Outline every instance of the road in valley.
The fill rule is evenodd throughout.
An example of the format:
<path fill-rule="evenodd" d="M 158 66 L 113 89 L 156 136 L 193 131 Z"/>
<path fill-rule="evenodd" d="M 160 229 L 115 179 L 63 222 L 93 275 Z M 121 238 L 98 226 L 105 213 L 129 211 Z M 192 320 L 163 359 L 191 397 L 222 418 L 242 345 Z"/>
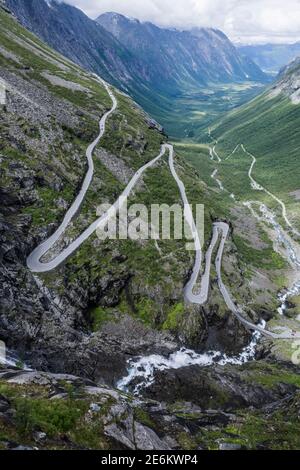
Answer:
<path fill-rule="evenodd" d="M 248 328 L 253 329 L 255 326 L 255 330 L 265 335 L 274 339 L 291 339 L 300 338 L 300 332 L 294 332 L 287 328 L 282 333 L 278 334 L 273 333 L 246 320 L 241 312 L 237 307 L 222 280 L 222 269 L 221 269 L 224 247 L 229 231 L 229 225 L 223 222 L 218 222 L 214 224 L 214 230 L 217 229 L 221 234 L 221 240 L 216 261 L 216 267 L 219 289 L 227 306 L 230 310 L 238 319 L 242 323 Z M 243 152 L 252 158 L 252 162 L 248 174 L 251 184 L 252 189 L 258 191 L 263 191 L 275 200 L 282 208 L 282 215 L 287 225 L 288 225 L 295 235 L 300 236 L 296 229 L 292 225 L 287 216 L 287 213 L 285 205 L 280 199 L 265 188 L 256 182 L 252 175 L 253 169 L 257 161 L 255 157 L 245 149 L 244 144 L 238 144 L 230 154 L 224 159 L 226 160 L 230 159 L 235 153 L 240 146 Z M 218 172 L 216 168 L 210 177 L 215 180 L 221 191 L 226 191 L 222 183 L 216 176 Z M 209 152 L 212 160 L 214 155 L 218 155 L 218 163 L 222 162 L 215 149 L 218 141 L 214 141 L 216 145 L 212 148 L 210 147 Z M 295 252 L 289 247 L 290 255 L 293 262 L 295 256 Z M 292 287 L 291 292 L 297 291 L 298 293 L 299 287 L 298 284 Z M 252 208 L 248 206 L 248 203 L 243 203 L 252 211 L 254 216 L 256 217 Z M 211 131 L 209 131 L 210 138 L 213 140 L 211 136 Z M 280 227 L 277 223 L 277 232 Z M 285 300 L 288 295 L 287 293 L 284 297 Z"/>
<path fill-rule="evenodd" d="M 99 134 L 93 142 L 88 147 L 86 151 L 86 156 L 88 163 L 88 170 L 86 174 L 80 191 L 71 206 L 66 213 L 64 218 L 61 224 L 51 237 L 37 247 L 30 255 L 27 259 L 27 267 L 33 272 L 37 273 L 46 272 L 55 269 L 83 243 L 95 230 L 91 225 L 81 236 L 72 243 L 52 261 L 47 263 L 42 263 L 40 260 L 54 245 L 65 231 L 68 226 L 80 208 L 81 205 L 91 184 L 94 172 L 93 153 L 95 148 L 104 134 L 107 120 L 110 115 L 114 112 L 117 107 L 117 101 L 113 93 L 107 84 L 99 78 L 99 80 L 105 87 L 112 101 L 112 108 L 104 114 L 99 123 Z"/>
<path fill-rule="evenodd" d="M 200 237 L 194 219 L 191 207 L 188 200 L 184 184 L 176 172 L 174 161 L 174 147 L 170 144 L 163 144 L 159 155 L 139 169 L 134 175 L 120 196 L 104 214 L 93 223 L 76 239 L 52 260 L 47 262 L 42 262 L 42 257 L 50 250 L 63 234 L 79 209 L 91 184 L 94 172 L 93 151 L 101 139 L 105 131 L 107 120 L 117 107 L 117 100 L 108 84 L 97 77 L 100 82 L 104 85 L 112 101 L 112 108 L 104 114 L 99 123 L 99 135 L 88 147 L 86 153 L 88 164 L 88 170 L 86 174 L 80 191 L 64 217 L 63 221 L 54 234 L 36 248 L 29 256 L 27 260 L 28 268 L 35 273 L 49 272 L 57 268 L 83 244 L 97 229 L 104 228 L 109 220 L 117 214 L 143 173 L 157 162 L 168 152 L 169 156 L 169 169 L 178 186 L 184 208 L 184 216 L 190 228 L 195 250 L 195 261 L 191 276 L 185 287 L 184 293 L 185 301 L 193 304 L 202 305 L 206 303 L 209 297 L 210 275 L 212 256 L 220 235 L 221 239 L 216 260 L 216 267 L 219 289 L 229 310 L 248 328 L 259 332 L 274 339 L 282 338 L 286 339 L 295 338 L 295 334 L 283 333 L 278 335 L 268 331 L 246 320 L 239 311 L 222 280 L 222 261 L 225 244 L 229 231 L 229 225 L 224 222 L 214 222 L 211 242 L 206 254 L 205 272 L 201 275 L 203 254 Z M 215 155 L 220 163 L 221 160 L 214 147 L 211 151 L 211 156 Z M 198 295 L 194 292 L 198 281 L 201 276 L 201 281 Z"/>
<path fill-rule="evenodd" d="M 241 323 L 249 329 L 258 331 L 265 336 L 274 339 L 295 339 L 300 338 L 300 332 L 295 333 L 290 330 L 287 330 L 281 333 L 276 334 L 263 328 L 258 325 L 255 325 L 251 322 L 244 318 L 243 314 L 241 312 L 234 302 L 227 288 L 224 284 L 222 280 L 222 262 L 225 245 L 229 232 L 229 225 L 224 222 L 216 222 L 214 225 L 214 229 L 218 231 L 221 237 L 221 239 L 216 259 L 216 269 L 218 281 L 218 286 L 221 293 L 228 308 L 236 317 Z"/>
<path fill-rule="evenodd" d="M 215 169 L 211 176 L 211 178 L 215 180 L 219 187 L 221 191 L 224 191 L 224 187 L 220 179 L 217 178 L 218 170 L 219 169 Z"/>
<path fill-rule="evenodd" d="M 252 175 L 253 169 L 257 161 L 256 157 L 246 150 L 243 144 L 241 144 L 241 147 L 245 154 L 246 154 L 252 158 L 252 163 L 250 167 L 248 175 L 251 181 L 251 185 L 253 189 L 259 191 L 263 191 L 267 194 L 281 206 L 282 210 L 282 216 L 285 221 L 286 224 L 297 237 L 300 237 L 300 232 L 296 230 L 288 218 L 287 214 L 287 210 L 284 202 L 278 198 L 278 197 L 262 186 L 256 182 Z"/>

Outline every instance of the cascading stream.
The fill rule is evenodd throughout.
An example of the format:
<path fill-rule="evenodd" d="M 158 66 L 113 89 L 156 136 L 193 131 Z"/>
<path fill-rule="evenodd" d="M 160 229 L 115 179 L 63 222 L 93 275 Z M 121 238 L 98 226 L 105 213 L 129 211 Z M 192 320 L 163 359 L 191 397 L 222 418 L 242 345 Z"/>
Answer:
<path fill-rule="evenodd" d="M 200 238 L 187 197 L 184 184 L 180 179 L 175 169 L 174 160 L 174 150 L 172 144 L 163 144 L 159 155 L 139 169 L 135 174 L 121 195 L 108 211 L 92 224 L 74 241 L 51 261 L 45 263 L 40 260 L 52 247 L 63 234 L 82 204 L 93 177 L 94 169 L 92 153 L 104 134 L 106 121 L 117 107 L 117 101 L 109 86 L 97 76 L 95 77 L 104 85 L 113 103 L 112 107 L 101 119 L 99 123 L 100 132 L 98 136 L 87 149 L 88 171 L 86 175 L 80 192 L 66 214 L 63 221 L 54 234 L 35 249 L 27 259 L 27 265 L 31 271 L 37 273 L 50 271 L 58 267 L 71 255 L 99 228 L 104 228 L 111 217 L 116 215 L 144 172 L 162 158 L 168 150 L 169 154 L 169 169 L 178 186 L 184 208 L 184 216 L 190 228 L 195 247 L 195 261 L 192 275 L 184 290 L 185 301 L 199 305 L 203 305 L 208 298 L 211 258 L 212 252 L 221 233 L 221 240 L 216 261 L 216 267 L 219 289 L 228 307 L 240 322 L 249 329 L 254 331 L 251 343 L 243 350 L 239 356 L 231 357 L 216 351 L 200 354 L 183 348 L 167 358 L 159 356 L 151 356 L 138 359 L 131 363 L 128 375 L 119 383 L 119 387 L 124 388 L 137 376 L 142 376 L 142 383 L 149 384 L 153 379 L 155 371 L 159 369 L 184 367 L 192 364 L 211 365 L 215 363 L 222 364 L 240 364 L 253 359 L 255 355 L 255 347 L 262 334 L 272 338 L 285 338 L 286 336 L 273 333 L 265 330 L 265 322 L 256 325 L 245 319 L 233 301 L 221 278 L 221 267 L 224 247 L 230 227 L 224 222 L 215 222 L 211 244 L 206 256 L 206 268 L 201 281 L 201 289 L 197 295 L 193 292 L 200 274 L 202 266 L 202 250 Z M 216 143 L 211 152 L 211 156 L 222 162 L 216 151 Z"/>

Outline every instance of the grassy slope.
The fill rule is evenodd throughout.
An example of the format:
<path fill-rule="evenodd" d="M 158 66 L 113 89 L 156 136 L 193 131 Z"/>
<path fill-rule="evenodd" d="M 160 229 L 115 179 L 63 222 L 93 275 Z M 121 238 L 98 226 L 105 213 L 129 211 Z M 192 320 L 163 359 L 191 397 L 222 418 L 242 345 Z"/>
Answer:
<path fill-rule="evenodd" d="M 257 162 L 253 172 L 254 178 L 267 189 L 275 194 L 287 204 L 288 211 L 295 224 L 300 228 L 299 211 L 299 204 L 290 193 L 300 189 L 299 168 L 300 134 L 300 106 L 292 104 L 289 98 L 282 95 L 272 99 L 266 93 L 230 114 L 215 125 L 213 129 L 214 136 L 219 139 L 218 149 L 223 157 L 229 154 L 238 143 L 243 143 L 248 151 L 256 156 Z M 247 198 L 253 197 L 247 174 L 252 159 L 239 150 L 233 158 L 224 163 L 220 169 L 220 173 L 233 192 Z M 238 177 L 233 179 L 231 177 L 233 170 Z M 256 191 L 255 198 L 259 196 Z"/>
<path fill-rule="evenodd" d="M 71 103 L 83 114 L 80 119 L 81 134 L 74 133 L 74 129 L 65 129 L 65 138 L 82 156 L 83 162 L 87 142 L 91 140 L 97 131 L 98 115 L 111 105 L 105 91 L 101 86 L 93 81 L 87 73 L 43 44 L 34 36 L 21 27 L 4 13 L 0 11 L 1 33 L 1 41 L 4 47 L 20 58 L 22 65 L 0 55 L 2 65 L 46 87 L 50 93 Z M 160 262 L 156 245 L 151 241 L 143 245 L 128 241 L 119 241 L 118 248 L 127 259 L 126 266 L 138 284 L 154 290 L 156 282 L 164 292 L 170 292 L 174 284 L 180 293 L 187 275 L 187 268 L 183 242 L 159 242 L 164 261 Z M 110 152 L 121 157 L 129 166 L 135 169 L 158 154 L 162 137 L 156 130 L 150 129 L 141 112 L 128 97 L 118 95 L 119 106 L 117 111 L 108 123 L 105 136 L 100 145 Z M 190 162 L 194 164 L 199 155 L 208 164 L 199 166 L 200 176 L 208 186 L 206 189 L 192 170 L 180 160 L 183 170 L 182 176 L 187 186 L 190 202 L 206 204 L 205 238 L 207 243 L 211 235 L 211 220 L 216 217 L 230 218 L 230 200 L 214 191 L 214 184 L 210 178 L 214 167 L 207 158 L 207 147 L 188 147 L 188 153 L 180 146 L 180 153 L 190 158 Z M 67 280 L 62 281 L 56 273 L 43 276 L 44 280 L 62 294 L 69 289 L 69 282 L 95 282 L 109 271 L 111 263 L 111 252 L 116 244 L 108 242 L 103 244 L 95 251 L 96 237 L 89 239 L 67 263 Z M 95 177 L 101 179 L 101 192 L 94 184 L 89 190 L 79 218 L 69 235 L 75 236 L 94 220 L 96 206 L 103 201 L 113 202 L 123 187 L 105 167 L 97 160 Z M 166 166 L 166 161 L 147 173 L 144 186 L 134 198 L 134 202 L 150 204 L 151 202 L 170 203 L 180 202 L 179 194 Z M 24 210 L 33 217 L 33 225 L 39 226 L 60 221 L 64 211 L 57 209 L 55 202 L 56 195 L 54 190 L 47 186 L 37 189 L 44 204 L 32 204 Z M 52 85 L 42 75 L 44 71 L 82 85 L 90 91 L 89 95 Z M 148 295 L 144 298 L 139 296 L 134 302 L 139 307 L 133 306 L 133 313 L 139 315 L 139 311 L 144 320 L 149 323 L 153 322 L 153 304 L 149 310 L 149 319 L 145 311 Z M 16 153 L 16 149 L 5 148 L 8 156 L 12 152 L 15 158 L 25 159 L 27 164 L 36 171 L 39 172 L 39 159 L 25 154 Z M 78 188 L 67 180 L 62 195 L 68 202 L 72 201 Z M 59 141 L 55 150 L 58 156 L 78 174 L 82 173 L 82 168 L 73 168 L 72 155 L 66 155 L 59 151 Z M 34 44 L 36 51 L 30 50 L 18 43 L 10 34 Z M 49 62 L 49 58 L 69 67 L 65 72 L 55 63 Z M 162 325 L 171 306 L 167 306 L 160 320 Z M 249 247 L 243 247 L 246 263 L 249 259 Z M 237 180 L 229 176 L 230 183 Z M 132 310 L 130 305 L 123 309 Z M 114 268 L 118 273 L 119 265 Z M 53 168 L 54 175 L 58 169 Z M 24 72 L 24 66 L 29 69 Z M 45 55 L 38 55 L 38 51 Z"/>
<path fill-rule="evenodd" d="M 47 88 L 52 95 L 63 99 L 79 111 L 87 113 L 81 116 L 79 129 L 63 129 L 64 137 L 72 147 L 69 153 L 62 153 L 60 149 L 62 142 L 58 142 L 45 157 L 48 161 L 49 173 L 44 173 L 47 185 L 37 188 L 42 204 L 31 204 L 23 210 L 33 216 L 31 230 L 34 235 L 38 226 L 48 227 L 50 222 L 59 223 L 63 214 L 54 203 L 57 194 L 48 183 L 60 170 L 52 159 L 53 155 L 79 179 L 82 174 L 83 167 L 74 163 L 72 156 L 76 150 L 85 162 L 84 152 L 87 144 L 97 131 L 97 118 L 110 104 L 105 90 L 97 84 L 83 71 L 55 53 L 8 17 L 0 10 L 0 40 L 2 45 L 21 59 L 22 65 L 0 54 L 0 65 L 29 81 L 34 80 Z M 124 296 L 116 307 L 119 312 L 131 313 L 148 324 L 155 324 L 164 328 L 176 328 L 178 319 L 182 316 L 181 287 L 187 275 L 187 257 L 183 245 L 175 242 L 160 244 L 165 258 L 161 260 L 153 243 L 140 244 L 125 241 L 118 243 L 118 251 L 126 257 L 125 269 L 135 280 L 135 287 L 142 286 L 145 290 L 133 296 L 133 305 L 128 303 L 128 299 Z M 101 415 L 87 423 L 84 418 L 90 405 L 90 400 L 80 401 L 71 394 L 63 403 L 48 399 L 40 390 L 26 389 L 1 384 L 1 393 L 9 398 L 16 407 L 17 425 L 0 425 L 1 439 L 21 441 L 29 445 L 33 444 L 32 432 L 37 428 L 48 433 L 54 439 L 53 448 L 65 448 L 65 443 L 55 440 L 66 435 L 79 447 L 107 448 L 108 444 L 101 427 Z M 135 169 L 158 153 L 162 136 L 149 128 L 142 115 L 128 98 L 119 95 L 119 110 L 109 123 L 106 136 L 101 145 L 118 156 Z M 113 271 L 116 277 L 122 268 L 112 255 L 117 243 L 107 243 L 97 247 L 91 239 L 69 260 L 65 268 L 43 278 L 45 283 L 63 295 L 75 281 L 84 286 L 93 282 L 97 285 Z M 230 217 L 230 204 L 222 195 L 212 191 L 214 185 L 210 179 L 211 164 L 208 159 L 207 147 L 178 148 L 180 156 L 188 153 L 191 164 L 200 158 L 209 162 L 203 172 L 202 162 L 198 167 L 200 175 L 208 186 L 200 183 L 194 169 L 178 157 L 177 164 L 181 165 L 181 175 L 186 184 L 190 202 L 203 202 L 207 205 L 206 218 L 206 243 L 211 235 L 211 222 L 213 217 Z M 179 202 L 179 194 L 164 162 L 146 174 L 144 187 L 134 196 L 134 202 Z M 38 175 L 42 155 L 14 148 L 7 136 L 7 122 L 3 121 L 1 131 L 1 153 L 7 158 L 1 161 L 1 185 L 8 187 L 11 183 L 7 168 L 7 160 L 24 163 Z M 231 434 L 235 434 L 234 441 L 253 447 L 259 442 L 262 433 L 268 434 L 264 428 L 265 422 L 263 418 L 249 415 L 238 429 L 226 429 L 226 436 L 231 442 Z M 96 167 L 96 177 L 102 180 L 101 194 L 92 188 L 87 198 L 92 204 L 116 197 L 111 187 L 117 192 L 121 189 L 117 179 L 99 164 Z M 91 91 L 91 98 L 86 94 L 51 85 L 41 74 L 45 70 L 63 78 L 83 85 Z M 93 311 L 95 329 L 101 326 L 102 321 L 112 317 L 114 307 L 100 306 Z M 8 32 L 34 42 L 36 48 L 47 55 L 44 59 L 7 36 Z M 31 123 L 25 120 L 18 122 L 16 114 L 16 124 L 38 142 L 41 128 L 33 129 Z M 66 178 L 62 196 L 70 203 L 78 189 L 73 181 Z M 277 426 L 283 434 L 290 429 L 290 423 L 286 423 L 285 416 L 270 420 L 270 426 Z M 204 434 L 199 437 L 199 444 L 214 447 L 217 435 Z M 126 145 L 129 137 L 139 144 L 141 133 L 148 146 L 142 151 L 140 146 L 134 147 Z M 162 289 L 166 297 L 166 304 L 160 308 L 157 303 L 157 286 Z M 291 437 L 287 435 L 288 447 L 299 448 L 296 431 Z M 68 71 L 64 72 L 60 67 L 50 63 L 47 56 L 68 66 Z M 88 203 L 82 209 L 88 223 L 93 214 Z M 271 447 L 282 446 L 281 441 L 273 443 L 274 433 L 265 437 Z M 171 301 L 168 296 L 174 285 L 179 287 Z M 181 446 L 188 449 L 193 448 L 188 441 Z M 61 125 L 54 118 L 53 129 Z"/>
<path fill-rule="evenodd" d="M 80 119 L 76 129 L 68 127 L 64 130 L 63 139 L 50 149 L 46 156 L 34 151 L 21 151 L 11 147 L 9 135 L 4 149 L 6 157 L 13 154 L 13 159 L 20 160 L 36 174 L 43 173 L 47 183 L 36 187 L 40 200 L 25 206 L 23 212 L 32 216 L 31 234 L 35 237 L 40 227 L 49 228 L 50 223 L 59 224 L 65 211 L 57 206 L 57 191 L 51 187 L 51 182 L 60 171 L 60 166 L 56 166 L 56 160 L 65 167 L 65 181 L 60 195 L 69 203 L 73 200 L 85 170 L 85 150 L 87 145 L 96 135 L 98 127 L 98 118 L 111 104 L 103 87 L 95 82 L 86 72 L 53 51 L 0 10 L 1 40 L 4 47 L 20 59 L 21 64 L 0 55 L 1 65 L 39 87 L 46 87 L 50 94 L 74 106 L 74 114 L 79 113 Z M 62 269 L 41 276 L 46 285 L 63 297 L 77 284 L 88 290 L 91 286 L 101 284 L 101 280 L 112 276 L 115 281 L 124 278 L 130 279 L 129 286 L 117 299 L 113 296 L 114 308 L 101 295 L 101 290 L 94 289 L 91 299 L 91 313 L 96 326 L 101 324 L 103 319 L 111 318 L 115 310 L 122 313 L 129 313 L 151 325 L 162 327 L 173 310 L 182 300 L 183 287 L 193 262 L 193 253 L 187 254 L 184 241 L 168 241 L 158 242 L 161 254 L 153 241 L 142 243 L 130 241 L 108 241 L 101 244 L 94 235 L 68 261 Z M 162 136 L 157 130 L 150 128 L 143 112 L 128 98 L 115 90 L 119 104 L 118 109 L 108 121 L 105 135 L 101 142 L 101 147 L 121 158 L 129 167 L 136 169 L 159 153 Z M 95 158 L 95 178 L 77 219 L 68 234 L 71 238 L 77 235 L 95 219 L 96 207 L 103 202 L 113 202 L 122 190 L 122 184 Z M 181 203 L 179 191 L 169 171 L 165 158 L 158 166 L 148 171 L 144 178 L 144 184 L 135 195 L 131 202 L 144 203 L 148 206 L 152 203 Z M 196 203 L 207 202 L 205 234 L 207 244 L 211 235 L 211 221 L 214 215 L 214 208 L 208 202 L 212 199 L 204 185 L 196 176 L 193 168 L 187 166 L 183 159 L 178 159 L 183 179 L 187 185 L 190 201 Z M 52 85 L 43 75 L 45 71 L 85 87 L 90 93 L 75 92 L 62 87 Z M 4 185 L 10 187 L 9 171 L 3 173 Z M 73 154 L 76 150 L 80 159 L 80 166 L 74 162 Z M 39 144 L 41 129 L 36 129 L 35 141 Z M 125 261 L 121 263 L 114 259 L 116 251 Z M 67 142 L 70 147 L 68 151 L 62 151 L 63 142 Z M 53 118 L 53 129 L 62 125 Z M 8 157 L 0 164 L 7 167 Z M 47 164 L 41 169 L 41 163 L 45 158 Z M 25 126 L 31 128 L 33 123 L 25 122 Z M 67 70 L 61 70 L 61 64 L 67 66 Z M 28 43 L 33 44 L 34 50 L 28 48 Z M 25 44 L 18 44 L 21 37 Z M 54 64 L 49 59 L 60 62 Z M 74 185 L 75 174 L 78 181 Z"/>
<path fill-rule="evenodd" d="M 217 120 L 211 127 L 213 139 L 218 139 L 217 150 L 223 161 L 219 164 L 210 160 L 209 147 L 212 143 L 206 134 L 201 141 L 205 144 L 189 143 L 177 143 L 177 149 L 198 171 L 199 175 L 209 187 L 215 189 L 214 201 L 209 202 L 210 207 L 214 207 L 218 218 L 224 217 L 231 221 L 234 231 L 233 239 L 241 261 L 249 274 L 262 269 L 265 275 L 274 282 L 273 296 L 275 296 L 277 287 L 281 288 L 287 283 L 282 274 L 288 265 L 273 251 L 269 233 L 266 233 L 263 224 L 259 229 L 254 239 L 249 232 L 250 213 L 242 205 L 243 201 L 254 200 L 263 202 L 278 214 L 280 220 L 284 225 L 279 204 L 263 192 L 253 191 L 248 174 L 252 159 L 239 148 L 227 161 L 226 158 L 239 143 L 243 143 L 248 151 L 256 156 L 257 161 L 252 174 L 255 180 L 284 201 L 287 207 L 288 216 L 295 226 L 300 227 L 299 204 L 292 192 L 300 189 L 299 168 L 300 133 L 300 105 L 294 105 L 284 93 L 272 98 L 267 90 L 261 95 Z M 211 176 L 216 167 L 218 171 L 218 176 L 225 188 L 225 192 L 221 192 Z M 235 195 L 237 203 L 230 197 L 231 193 Z M 235 213 L 239 206 L 239 214 Z M 258 307 L 262 302 L 260 297 Z"/>
<path fill-rule="evenodd" d="M 218 85 L 212 84 L 206 87 L 190 86 L 182 84 L 182 92 L 173 96 L 170 89 L 169 97 L 165 96 L 159 94 L 155 95 L 147 93 L 143 96 L 137 96 L 140 103 L 164 126 L 166 131 L 171 138 L 177 141 L 184 139 L 199 139 L 205 128 L 221 114 L 228 112 L 234 107 L 243 104 L 260 92 L 261 85 L 254 83 L 247 83 L 243 84 L 223 84 Z"/>
<path fill-rule="evenodd" d="M 66 210 L 57 207 L 58 192 L 50 184 L 63 170 L 64 183 L 59 195 L 69 204 L 74 198 L 86 169 L 85 149 L 98 132 L 98 118 L 112 105 L 104 88 L 93 80 L 90 75 L 52 50 L 23 28 L 11 17 L 0 9 L 0 39 L 3 47 L 17 58 L 9 58 L 0 53 L 0 66 L 28 83 L 48 91 L 50 95 L 73 107 L 73 113 L 79 117 L 77 126 L 64 127 L 54 114 L 45 132 L 64 132 L 60 138 L 43 153 L 27 148 L 27 137 L 17 145 L 12 143 L 9 131 L 13 122 L 25 134 L 24 128 L 30 130 L 34 144 L 41 144 L 44 124 L 39 122 L 33 130 L 32 122 L 15 114 L 3 113 L 2 125 L 3 136 L 1 147 L 4 157 L 1 161 L 1 184 L 7 188 L 12 188 L 14 183 L 9 167 L 11 161 L 19 162 L 32 171 L 35 176 L 42 175 L 45 180 L 41 186 L 37 185 L 38 200 L 27 204 L 21 211 L 32 217 L 30 231 L 36 238 L 40 228 L 49 229 L 52 222 L 57 226 Z M 149 324 L 163 325 L 169 311 L 181 300 L 183 288 L 192 259 L 186 256 L 184 241 L 158 242 L 163 255 L 159 254 L 154 242 L 112 241 L 101 243 L 93 236 L 67 261 L 65 266 L 52 273 L 41 276 L 46 285 L 64 296 L 77 284 L 88 290 L 93 285 L 101 285 L 101 280 L 112 276 L 114 282 L 121 278 L 128 278 L 134 292 L 130 299 L 124 294 L 121 299 L 113 301 L 119 311 L 133 314 Z M 116 91 L 119 105 L 117 110 L 107 123 L 107 130 L 100 146 L 122 159 L 129 168 L 136 169 L 158 155 L 163 137 L 156 129 L 151 128 L 145 115 L 130 99 Z M 96 218 L 96 207 L 103 202 L 113 202 L 122 190 L 122 184 L 95 158 L 95 177 L 70 235 L 77 235 Z M 180 203 L 180 195 L 165 161 L 145 174 L 143 187 L 135 194 L 134 202 L 145 203 Z M 83 86 L 89 92 L 73 91 L 50 83 L 44 76 L 45 72 Z M 95 289 L 90 302 L 98 307 L 101 302 L 101 290 Z M 113 260 L 115 251 L 126 261 L 121 263 Z M 200 193 L 203 185 L 197 181 Z M 70 147 L 62 150 L 66 142 Z M 78 157 L 77 161 L 73 159 L 74 152 Z M 108 308 L 106 298 L 103 308 Z"/>

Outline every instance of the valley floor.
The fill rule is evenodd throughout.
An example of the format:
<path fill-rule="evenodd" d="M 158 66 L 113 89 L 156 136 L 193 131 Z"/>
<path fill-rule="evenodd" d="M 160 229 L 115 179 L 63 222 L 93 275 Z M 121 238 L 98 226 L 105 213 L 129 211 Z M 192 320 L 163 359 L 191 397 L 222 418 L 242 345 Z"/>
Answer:
<path fill-rule="evenodd" d="M 272 158 L 271 151 L 264 160 L 253 149 L 254 136 L 236 141 L 227 121 L 216 124 L 204 134 L 210 109 L 232 98 L 233 105 L 257 93 L 256 84 L 233 85 L 221 90 L 206 90 L 202 98 L 208 105 L 205 109 L 191 103 L 193 125 L 186 131 L 179 122 L 174 127 L 174 135 L 196 136 L 197 142 L 186 141 L 170 144 L 162 129 L 129 98 L 52 50 L 23 28 L 0 7 L 0 73 L 2 85 L 0 163 L 0 339 L 6 342 L 8 359 L 0 368 L 0 449 L 112 449 L 174 450 L 183 449 L 300 449 L 299 394 L 300 387 L 298 353 L 300 330 L 299 272 L 300 262 L 298 207 L 295 200 L 299 190 L 294 160 L 287 163 L 290 177 L 286 188 L 280 189 L 280 176 L 275 171 L 271 185 L 267 169 Z M 120 195 L 128 196 L 130 204 L 186 204 L 184 216 L 191 230 L 196 251 L 186 251 L 186 240 L 99 240 L 94 234 L 100 222 L 105 223 L 120 207 Z M 204 244 L 195 228 L 194 213 L 188 204 L 205 204 Z M 104 202 L 109 208 L 99 218 L 97 206 Z M 280 112 L 291 109 L 285 101 L 279 104 Z"/>

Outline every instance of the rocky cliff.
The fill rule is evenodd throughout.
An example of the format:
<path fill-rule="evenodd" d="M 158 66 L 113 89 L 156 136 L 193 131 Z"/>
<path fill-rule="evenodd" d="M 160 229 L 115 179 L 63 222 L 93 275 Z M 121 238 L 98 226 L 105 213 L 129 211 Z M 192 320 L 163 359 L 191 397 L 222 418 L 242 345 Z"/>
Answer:
<path fill-rule="evenodd" d="M 216 279 L 211 280 L 212 300 L 203 308 L 186 306 L 183 301 L 183 290 L 193 265 L 194 253 L 187 252 L 184 241 L 120 240 L 101 241 L 92 236 L 61 266 L 53 272 L 35 275 L 27 268 L 26 259 L 33 249 L 55 231 L 78 192 L 87 168 L 85 150 L 98 133 L 99 118 L 112 105 L 106 89 L 94 76 L 54 51 L 25 29 L 6 10 L 0 9 L 0 66 L 1 88 L 0 123 L 1 133 L 0 156 L 0 339 L 18 356 L 17 369 L 2 369 L 0 380 L 0 446 L 6 448 L 30 447 L 53 448 L 194 449 L 227 446 L 270 447 L 279 445 L 273 435 L 266 435 L 261 443 L 262 422 L 268 418 L 271 426 L 280 424 L 283 434 L 290 422 L 295 423 L 298 406 L 297 390 L 299 385 L 295 369 L 284 364 L 279 367 L 262 362 L 224 369 L 213 365 L 207 374 L 193 366 L 174 371 L 156 372 L 156 382 L 145 392 L 141 407 L 133 396 L 114 389 L 127 372 L 128 360 L 143 355 L 159 354 L 165 357 L 182 347 L 191 347 L 200 352 L 209 347 L 235 355 L 250 341 L 250 335 L 231 314 L 216 293 Z M 95 172 L 91 186 L 77 216 L 48 256 L 54 256 L 95 220 L 97 206 L 102 203 L 113 203 L 135 171 L 159 153 L 162 141 L 166 140 L 161 128 L 127 96 L 114 88 L 119 107 L 108 121 L 105 134 L 94 155 Z M 178 188 L 170 175 L 167 161 L 163 159 L 146 172 L 130 201 L 144 204 L 181 203 Z M 209 243 L 212 222 L 218 209 L 212 205 L 214 192 L 199 179 L 197 172 L 182 159 L 176 156 L 176 167 L 185 184 L 191 203 L 203 202 L 207 205 L 205 243 Z M 248 299 L 249 286 L 238 269 L 230 279 L 236 279 L 240 298 Z M 228 265 L 238 267 L 238 256 L 231 237 L 224 259 Z M 299 434 L 290 433 L 286 447 L 296 446 Z M 26 365 L 45 373 L 22 370 Z M 257 414 L 251 412 L 250 406 L 258 406 Z M 293 410 L 286 415 L 286 403 Z M 249 310 L 248 314 L 256 321 L 256 316 Z M 255 434 L 249 430 L 255 423 Z M 175 392 L 170 396 L 170 383 Z M 265 348 L 259 356 L 267 355 Z"/>
<path fill-rule="evenodd" d="M 121 15 L 108 13 L 99 17 L 97 21 L 90 19 L 80 10 L 63 2 L 39 0 L 6 0 L 7 4 L 22 24 L 59 52 L 88 70 L 95 72 L 130 95 L 148 112 L 163 124 L 171 132 L 174 128 L 174 121 L 182 118 L 180 111 L 177 117 L 173 115 L 175 109 L 182 109 L 182 114 L 186 113 L 186 101 L 184 97 L 192 93 L 198 100 L 209 84 L 221 86 L 234 82 L 264 82 L 269 79 L 252 61 L 242 56 L 224 34 L 217 30 L 201 28 L 190 31 L 180 31 L 159 28 L 151 23 L 141 23 L 136 20 L 131 20 Z M 222 100 L 222 105 L 229 105 L 226 100 Z"/>
<path fill-rule="evenodd" d="M 106 91 L 93 77 L 37 40 L 5 12 L 1 10 L 1 77 L 5 94 L 5 103 L 1 108 L 1 278 L 1 338 L 22 357 L 36 367 L 59 372 L 81 373 L 91 379 L 103 374 L 110 383 L 125 373 L 126 356 L 143 353 L 173 351 L 179 343 L 202 348 L 208 333 L 204 314 L 197 308 L 183 306 L 183 289 L 193 263 L 193 253 L 186 254 L 184 241 L 107 241 L 102 243 L 93 236 L 62 266 L 53 272 L 36 276 L 26 268 L 26 258 L 35 247 L 55 230 L 78 191 L 86 171 L 85 149 L 97 133 L 99 116 L 111 105 Z M 48 256 L 54 256 L 95 220 L 97 206 L 104 202 L 114 202 L 136 169 L 159 153 L 163 137 L 160 127 L 127 97 L 117 92 L 118 109 L 108 122 L 107 129 L 95 156 L 95 176 L 79 214 Z M 146 203 L 180 203 L 178 190 L 169 173 L 166 160 L 147 172 L 131 202 Z M 199 179 L 194 184 L 195 172 L 181 161 L 183 177 L 193 190 L 191 194 L 195 202 L 208 192 Z M 242 329 L 241 341 L 236 344 L 235 335 L 220 335 L 215 345 L 229 351 L 245 344 L 249 335 Z M 222 332 L 234 326 L 240 331 L 239 325 L 227 314 L 218 327 Z M 208 224 L 211 217 L 207 210 Z M 102 328 L 109 321 L 109 327 Z"/>
<path fill-rule="evenodd" d="M 175 90 L 179 88 L 181 82 L 188 80 L 192 83 L 205 84 L 212 82 L 229 82 L 251 80 L 266 80 L 265 74 L 252 61 L 239 54 L 237 50 L 223 32 L 209 28 L 195 28 L 189 31 L 182 31 L 174 29 L 166 29 L 160 28 L 149 22 L 143 23 L 135 19 L 131 19 L 116 13 L 106 13 L 98 17 L 96 21 L 119 41 L 134 55 L 146 64 L 145 68 L 147 79 L 156 82 L 156 88 L 160 82 L 166 86 L 172 86 Z"/>

